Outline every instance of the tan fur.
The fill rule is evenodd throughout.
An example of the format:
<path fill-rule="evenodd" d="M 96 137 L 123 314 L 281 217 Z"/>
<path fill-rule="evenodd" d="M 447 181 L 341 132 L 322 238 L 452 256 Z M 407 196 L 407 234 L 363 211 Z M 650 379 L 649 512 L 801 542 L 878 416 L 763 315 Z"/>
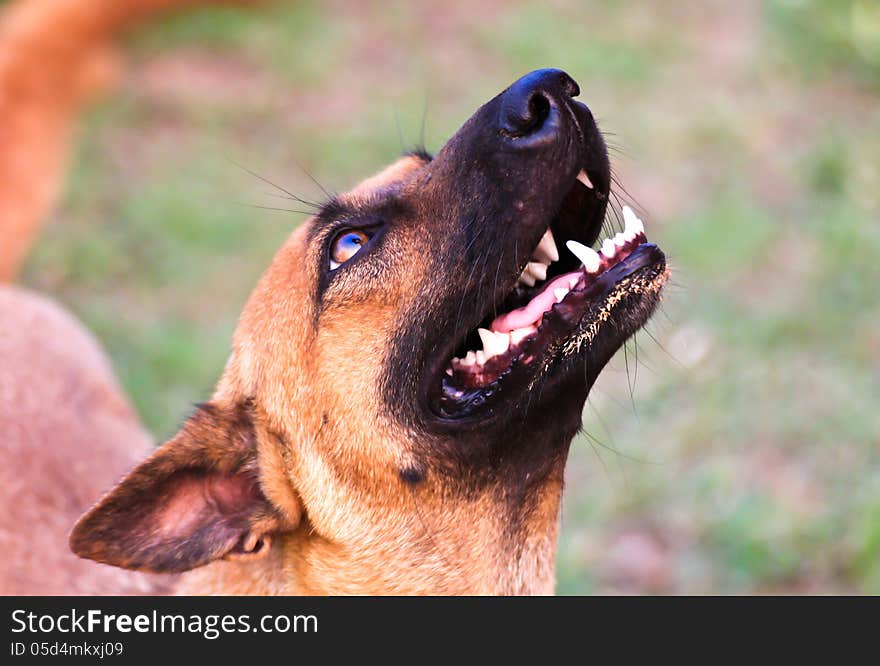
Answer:
<path fill-rule="evenodd" d="M 0 550 L 3 564 L 0 568 L 0 594 L 155 593 L 167 588 L 169 581 L 159 576 L 150 577 L 80 559 L 67 549 L 67 535 L 73 522 L 107 487 L 150 449 L 150 442 L 114 379 L 109 362 L 91 335 L 71 316 L 46 299 L 17 288 L 0 285 L 0 462 L 0 503 L 4 514 L 0 524 Z"/>

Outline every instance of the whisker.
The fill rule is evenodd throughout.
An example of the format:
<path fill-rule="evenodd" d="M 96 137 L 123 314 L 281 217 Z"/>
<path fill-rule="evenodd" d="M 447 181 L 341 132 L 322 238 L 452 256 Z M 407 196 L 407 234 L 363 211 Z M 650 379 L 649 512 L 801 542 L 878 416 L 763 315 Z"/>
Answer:
<path fill-rule="evenodd" d="M 246 203 L 240 202 L 238 205 L 272 211 L 295 213 L 302 214 L 308 216 L 313 215 L 314 211 L 309 211 L 298 209 L 292 209 L 277 207 L 273 207 L 256 204 Z"/>
<path fill-rule="evenodd" d="M 688 370 L 688 368 L 682 361 L 677 358 L 669 351 L 664 346 L 652 333 L 646 326 L 642 329 L 661 350 L 675 363 L 683 370 Z"/>
<path fill-rule="evenodd" d="M 622 184 L 616 174 L 612 171 L 611 179 L 618 191 L 616 195 L 620 200 L 621 194 L 626 197 L 626 202 L 639 214 L 647 217 L 647 210 Z"/>
<path fill-rule="evenodd" d="M 629 454 L 623 452 L 607 445 L 603 443 L 585 430 L 583 429 L 580 431 L 586 435 L 598 445 L 604 449 L 611 452 L 620 457 L 633 462 L 648 465 L 661 465 L 665 463 L 658 461 L 654 461 Z"/>
<path fill-rule="evenodd" d="M 426 91 L 425 97 L 425 101 L 422 112 L 420 125 L 419 140 L 419 145 L 423 150 L 425 146 L 426 125 L 426 121 L 428 109 L 428 94 Z"/>
<path fill-rule="evenodd" d="M 498 291 L 498 278 L 503 261 L 504 257 L 504 248 L 502 248 L 502 251 L 496 267 L 494 278 L 494 292 L 497 293 Z M 498 317 L 497 304 L 493 302 L 493 316 Z"/>
<path fill-rule="evenodd" d="M 619 211 L 618 212 L 619 203 L 615 207 L 616 196 L 612 191 L 608 193 L 613 199 L 609 197 L 609 204 L 606 213 L 606 219 L 603 223 L 603 231 L 605 231 L 606 237 L 610 237 L 614 235 L 615 231 L 613 224 L 616 220 L 619 230 L 622 231 L 623 227 Z"/>
<path fill-rule="evenodd" d="M 328 191 L 322 183 L 308 170 L 307 170 L 299 160 L 294 159 L 294 161 L 297 166 L 323 193 L 326 199 L 331 200 L 337 197 L 335 193 Z"/>
<path fill-rule="evenodd" d="M 630 369 L 629 371 L 628 350 L 627 345 L 625 342 L 623 347 L 625 366 L 631 406 L 634 415 L 638 418 L 637 411 L 634 399 L 633 384 L 631 380 Z"/>
<path fill-rule="evenodd" d="M 634 339 L 633 341 L 637 355 L 637 365 L 636 370 L 638 370 L 638 366 L 640 365 L 653 375 L 660 376 L 664 373 L 661 372 L 644 358 L 645 348 Z M 638 356 L 641 352 L 642 356 Z"/>
<path fill-rule="evenodd" d="M 639 364 L 639 346 L 637 340 L 637 335 L 638 331 L 635 331 L 632 338 L 635 360 L 634 374 L 633 381 L 633 388 L 637 385 Z"/>
<path fill-rule="evenodd" d="M 405 147 L 398 109 L 395 107 L 393 112 L 394 116 L 397 134 L 399 142 L 399 149 L 401 154 L 405 152 Z"/>
<path fill-rule="evenodd" d="M 592 450 L 599 461 L 602 468 L 607 479 L 611 482 L 612 478 L 606 463 L 604 459 L 595 445 L 593 441 L 593 437 L 583 428 L 581 428 L 580 432 L 586 435 Z"/>
<path fill-rule="evenodd" d="M 321 208 L 321 204 L 304 199 L 298 196 L 276 183 L 244 166 L 236 162 L 232 161 L 232 164 L 243 170 L 254 177 L 275 188 L 286 195 L 291 199 L 317 210 Z"/>

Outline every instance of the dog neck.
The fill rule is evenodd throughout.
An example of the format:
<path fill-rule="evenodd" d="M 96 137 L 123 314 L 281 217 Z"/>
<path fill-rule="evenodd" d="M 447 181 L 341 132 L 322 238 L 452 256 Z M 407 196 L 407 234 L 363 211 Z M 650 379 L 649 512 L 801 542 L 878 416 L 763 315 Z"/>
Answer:
<path fill-rule="evenodd" d="M 485 594 L 489 595 L 552 594 L 555 586 L 555 561 L 561 484 L 548 487 L 528 515 L 515 518 L 507 525 L 501 524 L 500 515 L 510 516 L 509 511 L 494 515 L 486 510 L 485 497 L 449 515 L 468 514 L 442 525 L 430 524 L 430 518 L 415 514 L 405 518 L 390 516 L 381 517 L 396 521 L 393 527 L 386 524 L 380 537 L 370 543 L 352 544 L 336 542 L 317 534 L 309 521 L 304 521 L 295 532 L 276 539 L 268 556 L 257 562 L 219 561 L 182 575 L 177 591 L 182 594 L 369 595 L 392 594 L 422 595 Z"/>
<path fill-rule="evenodd" d="M 289 384 L 285 367 L 298 367 L 300 381 L 280 400 L 280 391 L 266 391 L 252 417 L 259 451 L 261 487 L 272 505 L 295 517 L 295 530 L 274 536 L 269 555 L 258 561 L 220 561 L 186 574 L 180 588 L 189 592 L 308 594 L 552 594 L 555 583 L 555 556 L 564 468 L 570 443 L 578 429 L 585 391 L 573 390 L 556 405 L 528 409 L 528 425 L 517 414 L 507 416 L 511 423 L 480 431 L 474 440 L 464 433 L 448 434 L 428 443 L 432 435 L 410 433 L 391 417 L 377 416 L 361 427 L 363 411 L 379 414 L 381 410 L 346 401 L 320 389 L 319 369 L 283 358 L 283 349 L 266 356 L 275 362 L 243 363 L 255 346 L 242 341 L 266 336 L 240 337 L 236 356 L 228 368 L 230 378 L 250 374 L 261 377 L 262 387 Z M 258 383 L 236 381 L 218 390 L 240 396 L 261 389 Z M 275 312 L 269 319 L 278 325 L 284 314 Z"/>

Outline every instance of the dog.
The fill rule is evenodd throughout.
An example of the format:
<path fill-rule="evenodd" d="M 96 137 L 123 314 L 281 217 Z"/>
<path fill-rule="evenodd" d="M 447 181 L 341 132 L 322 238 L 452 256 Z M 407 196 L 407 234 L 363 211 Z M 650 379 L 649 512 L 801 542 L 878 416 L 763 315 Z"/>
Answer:
<path fill-rule="evenodd" d="M 139 466 L 79 521 L 70 536 L 73 552 L 97 561 L 136 570 L 177 573 L 194 570 L 181 584 L 183 591 L 310 594 L 516 594 L 553 592 L 556 533 L 565 459 L 590 387 L 607 360 L 651 313 L 666 277 L 665 257 L 634 222 L 603 245 L 601 255 L 590 249 L 602 229 L 610 182 L 608 155 L 590 109 L 575 100 L 578 85 L 563 71 L 543 69 L 522 78 L 477 111 L 435 156 L 410 154 L 348 193 L 329 201 L 279 251 L 243 311 L 231 356 L 213 397 L 193 414 L 180 433 Z"/>
<path fill-rule="evenodd" d="M 0 518 L 0 548 L 4 554 L 0 574 L 0 594 L 156 594 L 170 590 L 171 578 L 138 574 L 95 564 L 78 558 L 68 550 L 67 539 L 72 523 L 106 488 L 152 450 L 151 442 L 114 378 L 109 361 L 93 336 L 72 316 L 46 298 L 10 285 L 0 285 L 0 490 L 3 512 Z"/>
<path fill-rule="evenodd" d="M 175 436 L 140 463 L 74 525 L 68 543 L 79 557 L 133 571 L 176 576 L 156 579 L 180 594 L 551 594 L 564 467 L 590 387 L 613 354 L 652 315 L 669 275 L 664 253 L 646 238 L 641 222 L 626 208 L 626 228 L 592 250 L 603 229 L 611 182 L 609 158 L 601 133 L 573 78 L 552 68 L 525 75 L 480 108 L 434 156 L 420 150 L 407 155 L 343 195 L 333 197 L 299 227 L 277 253 L 246 304 L 235 333 L 232 352 L 211 399 L 198 407 Z M 90 478 L 105 478 L 103 457 L 81 442 L 70 454 Z M 38 460 L 47 451 L 23 448 L 6 454 Z M 29 362 L 23 351 L 10 350 L 23 365 Z"/>

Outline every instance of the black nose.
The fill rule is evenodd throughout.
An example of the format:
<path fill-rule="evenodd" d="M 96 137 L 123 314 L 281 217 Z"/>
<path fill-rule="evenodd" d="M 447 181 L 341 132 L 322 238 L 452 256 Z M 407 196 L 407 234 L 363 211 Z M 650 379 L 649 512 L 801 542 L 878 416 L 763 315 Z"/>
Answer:
<path fill-rule="evenodd" d="M 499 122 L 502 133 L 517 139 L 517 143 L 524 147 L 540 145 L 555 141 L 560 129 L 559 107 L 580 93 L 578 85 L 566 72 L 556 69 L 540 69 L 532 72 L 524 76 L 511 85 L 502 95 Z"/>

